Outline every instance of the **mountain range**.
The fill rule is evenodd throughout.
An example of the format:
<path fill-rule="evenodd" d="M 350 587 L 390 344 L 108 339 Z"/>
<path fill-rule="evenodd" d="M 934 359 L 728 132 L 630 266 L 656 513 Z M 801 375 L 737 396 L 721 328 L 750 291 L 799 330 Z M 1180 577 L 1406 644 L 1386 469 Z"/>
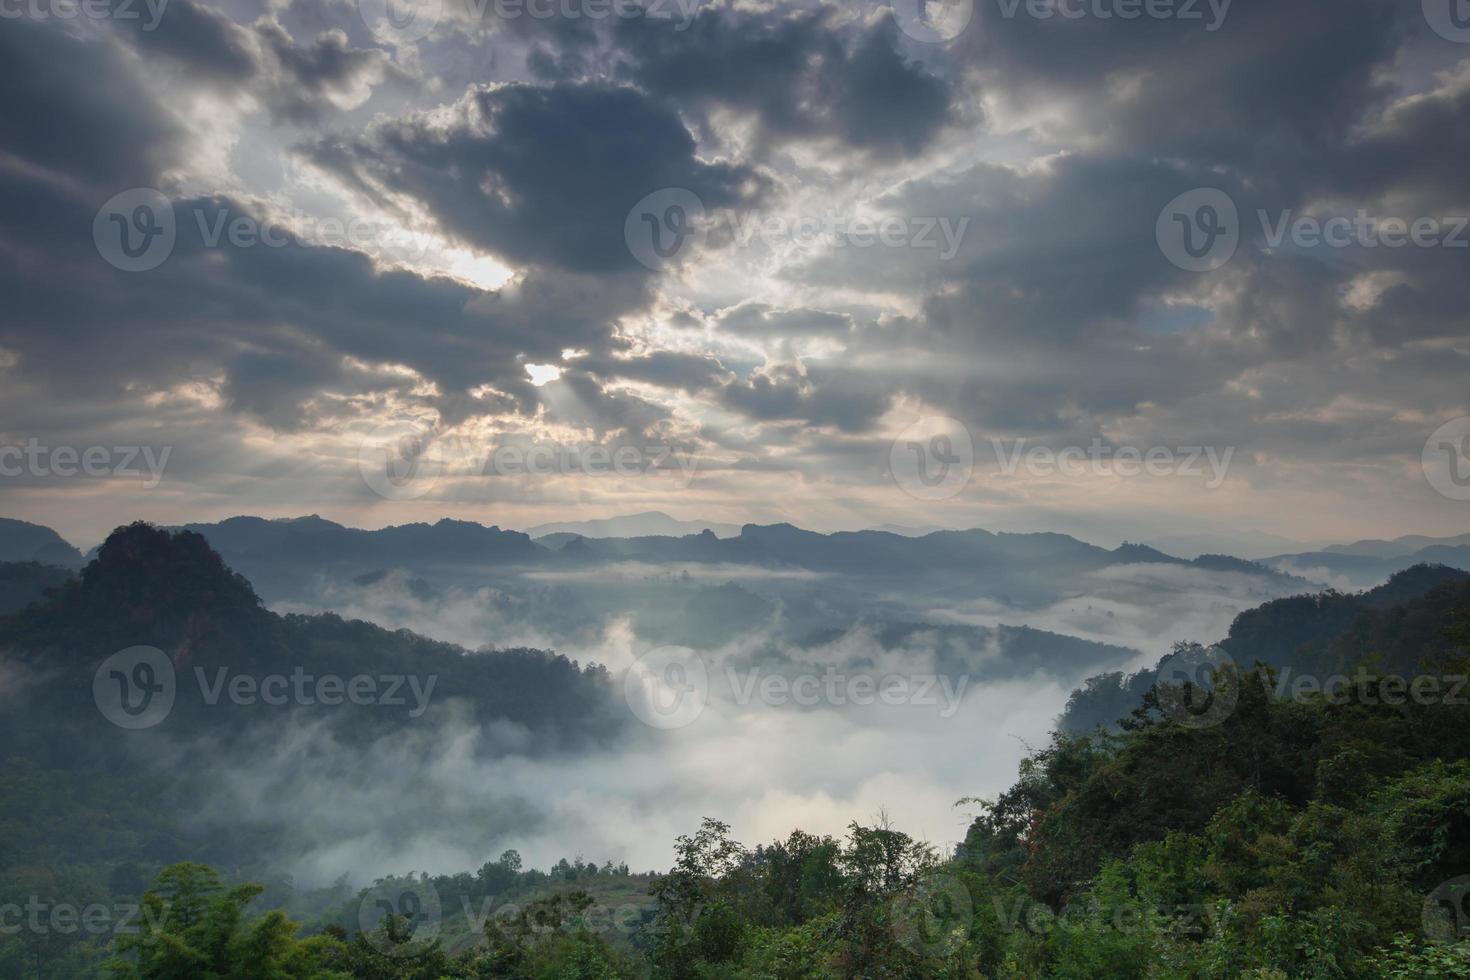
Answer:
<path fill-rule="evenodd" d="M 1108 550 L 1064 534 L 1045 532 L 1017 533 L 888 526 L 827 534 L 803 530 L 788 524 L 759 525 L 676 519 L 658 510 L 603 519 L 544 523 L 519 531 L 450 519 L 367 530 L 348 527 L 315 515 L 278 519 L 243 516 L 212 523 L 193 523 L 182 526 L 202 534 L 229 560 L 391 561 L 394 557 L 445 562 L 539 562 L 553 554 L 565 559 L 663 560 L 773 562 L 805 567 L 824 567 L 867 547 L 890 558 L 922 552 L 944 556 L 941 561 L 962 557 L 1049 558 L 1066 556 L 1105 566 L 1118 560 L 1182 563 L 1177 554 L 1198 554 L 1187 563 L 1219 566 L 1218 556 L 1232 553 L 1227 537 L 1176 534 Z M 1470 568 L 1470 535 L 1439 538 L 1417 535 L 1325 545 L 1317 550 L 1269 553 L 1246 563 L 1291 574 L 1316 566 L 1326 574 L 1381 580 L 1416 563 L 1435 562 Z M 65 567 L 80 567 L 86 558 L 51 527 L 0 517 L 0 562 L 35 561 Z M 1287 539 L 1267 536 L 1252 551 L 1264 542 L 1287 543 Z M 908 547 L 896 538 L 917 543 Z"/>
<path fill-rule="evenodd" d="M 545 523 L 525 529 L 525 534 L 546 544 L 548 539 L 553 539 L 553 548 L 571 537 L 602 538 L 618 538 L 656 536 L 676 537 L 700 533 L 707 529 L 718 537 L 725 538 L 737 536 L 742 525 L 737 524 L 676 519 L 663 512 L 653 511 L 602 519 Z"/>
<path fill-rule="evenodd" d="M 1282 588 L 1301 579 L 1344 588 L 1369 588 L 1416 564 L 1429 563 L 1470 570 L 1470 534 L 1447 538 L 1415 536 L 1330 545 L 1319 551 L 1281 554 L 1253 561 L 1216 553 L 1185 559 L 1139 543 L 1105 549 L 1061 533 L 1000 533 L 977 529 L 960 531 L 872 530 L 820 533 L 785 524 L 739 526 L 674 519 L 658 511 L 605 520 L 538 525 L 524 532 L 457 519 L 359 530 L 316 516 L 272 520 L 249 516 L 181 526 L 202 535 L 230 566 L 242 572 L 270 600 L 300 587 L 303 576 L 338 571 L 359 575 L 396 567 L 413 571 L 484 569 L 561 569 L 610 563 L 737 565 L 793 570 L 871 580 L 961 576 L 987 590 L 1036 592 L 1042 582 L 1059 583 L 1113 566 L 1146 564 L 1249 574 Z M 80 568 L 85 557 L 51 528 L 0 518 L 0 561 L 37 561 L 66 568 Z"/>

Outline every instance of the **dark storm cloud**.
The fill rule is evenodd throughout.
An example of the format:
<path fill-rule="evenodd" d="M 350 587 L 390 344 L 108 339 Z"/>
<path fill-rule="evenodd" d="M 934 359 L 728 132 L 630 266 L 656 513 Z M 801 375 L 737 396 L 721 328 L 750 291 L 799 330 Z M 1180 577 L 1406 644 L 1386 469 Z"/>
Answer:
<path fill-rule="evenodd" d="M 327 137 L 303 149 L 311 160 L 363 189 L 410 195 L 427 206 L 444 229 L 461 240 L 514 262 L 587 273 L 622 272 L 638 268 L 624 238 L 624 222 L 630 209 L 645 195 L 668 186 L 694 191 L 709 207 L 732 206 L 753 198 L 761 182 L 749 166 L 706 162 L 696 157 L 694 140 L 673 110 L 633 89 L 601 85 L 558 85 L 546 88 L 518 84 L 471 90 L 453 108 L 449 122 L 440 114 L 415 116 L 376 125 L 363 137 Z"/>
<path fill-rule="evenodd" d="M 221 12 L 192 0 L 171 0 L 154 27 L 140 20 L 120 19 L 115 22 L 148 65 L 157 65 L 160 58 L 182 70 L 188 78 L 205 82 L 226 93 L 249 92 L 267 106 L 275 119 L 300 124 L 311 122 L 359 89 L 390 78 L 407 85 L 408 75 L 395 67 L 381 49 L 352 47 L 343 29 L 324 29 L 308 42 L 300 42 L 276 22 L 263 18 L 243 27 Z"/>
<path fill-rule="evenodd" d="M 720 392 L 721 402 L 754 419 L 770 421 L 799 421 L 814 426 L 830 426 L 845 432 L 866 431 L 888 407 L 891 395 L 880 384 L 856 374 L 808 364 L 803 371 L 781 365 L 758 373 L 745 381 L 731 383 Z"/>
<path fill-rule="evenodd" d="M 90 248 L 91 217 L 97 203 L 50 197 L 46 218 L 63 222 L 74 232 L 66 252 L 50 254 L 50 274 L 29 266 L 4 276 L 6 293 L 17 298 L 0 318 L 0 344 L 18 353 L 29 374 L 63 388 L 139 382 L 163 386 L 184 378 L 224 374 L 227 404 L 280 428 L 302 425 L 301 403 L 325 393 L 401 387 L 405 379 L 381 376 L 365 381 L 343 366 L 344 356 L 370 363 L 404 365 L 438 385 L 447 397 L 487 383 L 512 398 L 519 409 L 528 412 L 537 400 L 520 360 L 556 361 L 565 347 L 602 350 L 612 343 L 608 314 L 643 302 L 637 285 L 600 282 L 594 287 L 568 275 L 553 283 L 534 276 L 491 293 L 445 279 L 426 279 L 409 272 L 376 270 L 368 258 L 354 251 L 293 243 L 281 247 L 208 245 L 198 229 L 251 214 L 248 209 L 225 199 L 175 200 L 179 240 L 167 262 L 146 274 L 114 271 Z M 44 188 L 10 185 L 16 194 L 44 195 Z M 492 400 L 481 407 L 500 412 L 506 405 Z M 30 229 L 12 225 L 9 232 L 25 235 Z M 58 277 L 59 262 L 71 271 Z"/>
<path fill-rule="evenodd" d="M 260 71 L 248 30 L 239 26 L 227 16 L 192 0 L 171 0 L 164 14 L 152 28 L 139 21 L 120 19 L 116 21 L 119 28 L 128 31 L 131 43 L 144 59 L 163 57 L 176 61 L 198 77 L 221 83 L 239 85 L 251 81 Z"/>
<path fill-rule="evenodd" d="M 863 26 L 840 27 L 836 7 L 794 12 L 784 10 L 750 11 L 721 7 L 703 9 L 687 31 L 673 31 L 665 24 L 645 18 L 618 21 L 615 37 L 618 53 L 626 58 L 622 73 L 645 90 L 704 113 L 719 107 L 750 115 L 758 121 L 763 139 L 776 142 L 825 139 L 880 156 L 911 156 L 927 147 L 952 115 L 950 85 L 901 53 L 899 31 L 887 15 Z"/>
<path fill-rule="evenodd" d="M 977 18 L 960 40 L 961 50 L 991 89 L 1038 107 L 1059 98 L 1074 101 L 1078 110 L 1066 116 L 1069 132 L 1057 134 L 1070 141 L 1084 136 L 1145 158 L 1183 158 L 1258 169 L 1258 175 L 1289 185 L 1326 150 L 1339 146 L 1361 113 L 1388 95 L 1384 70 L 1411 29 L 1423 23 L 1418 4 L 1383 3 L 1378 0 L 1304 0 L 1287 4 L 1265 0 L 1233 0 L 1218 30 L 1209 31 L 1202 20 L 1027 17 L 1024 2 L 1016 16 L 1004 16 L 999 2 L 976 3 Z"/>
<path fill-rule="evenodd" d="M 599 437 L 621 431 L 630 442 L 644 441 L 658 425 L 673 416 L 668 408 L 624 391 L 611 390 L 599 379 L 581 370 L 571 370 L 564 374 L 560 382 L 572 396 L 571 404 L 558 402 L 557 408 L 559 420 L 573 426 L 590 429 Z"/>
<path fill-rule="evenodd" d="M 900 339 L 866 330 L 848 348 L 852 364 L 887 347 L 936 355 L 910 367 L 897 357 L 890 375 L 897 388 L 983 427 L 1030 433 L 1077 433 L 1121 418 L 1208 431 L 1216 418 L 1229 418 L 1237 434 L 1315 454 L 1322 448 L 1301 425 L 1264 422 L 1274 413 L 1326 414 L 1333 401 L 1410 404 L 1429 415 L 1464 403 L 1446 396 L 1445 380 L 1464 359 L 1450 350 L 1434 365 L 1404 349 L 1418 341 L 1464 337 L 1465 253 L 1442 249 L 1268 250 L 1257 215 L 1307 214 L 1323 204 L 1402 216 L 1462 214 L 1470 186 L 1459 163 L 1467 85 L 1448 76 L 1433 82 L 1439 91 L 1416 95 L 1393 70 L 1424 32 L 1417 6 L 1359 2 L 1280 5 L 1237 0 L 1218 32 L 1180 21 L 1079 19 L 1002 17 L 996 4 L 977 4 L 977 20 L 954 50 L 1015 116 L 1038 118 L 1031 135 L 1066 152 L 1017 168 L 986 164 L 911 181 L 878 201 L 889 214 L 970 216 L 973 231 L 950 263 L 926 254 L 848 251 L 817 256 L 783 274 L 792 282 L 925 295 L 921 313 Z M 1162 206 L 1178 193 L 1203 185 L 1224 188 L 1240 205 L 1242 245 L 1227 268 L 1204 276 L 1179 270 L 1162 257 L 1153 226 Z M 1347 294 L 1363 277 L 1389 273 L 1394 279 L 1366 309 L 1348 306 Z M 1373 349 L 1394 350 L 1392 364 L 1417 363 L 1414 373 L 1390 368 Z M 1275 369 L 1286 365 L 1304 384 L 1276 384 Z"/>
<path fill-rule="evenodd" d="M 6 19 L 0 34 L 0 82 L 7 103 L 0 115 L 0 162 L 8 157 L 24 162 L 40 176 L 51 174 L 54 179 L 121 188 L 145 182 L 177 153 L 183 130 L 134 77 L 123 53 L 104 40 L 78 38 L 49 23 Z M 56 231 L 53 223 L 22 197 L 7 198 L 0 221 L 22 210 L 43 234 Z"/>
<path fill-rule="evenodd" d="M 298 44 L 278 25 L 266 22 L 257 25 L 255 30 L 274 57 L 277 70 L 265 97 L 277 115 L 298 123 L 309 122 L 334 103 L 335 98 L 350 97 L 356 88 L 391 74 L 400 82 L 406 81 L 405 75 L 388 72 L 388 59 L 380 50 L 351 48 L 345 33 L 339 30 L 324 32 L 307 45 Z"/>
<path fill-rule="evenodd" d="M 1391 107 L 1367 132 L 1352 138 L 1321 175 L 1324 192 L 1369 197 L 1391 194 L 1421 207 L 1452 207 L 1462 214 L 1470 204 L 1470 178 L 1463 163 L 1470 158 L 1470 76 L 1463 70 L 1439 91 L 1415 96 Z"/>
<path fill-rule="evenodd" d="M 297 344 L 291 349 L 273 351 L 251 350 L 240 353 L 225 363 L 226 379 L 222 394 L 232 409 L 252 416 L 279 430 L 295 429 L 303 422 L 299 403 L 304 393 L 338 388 L 343 372 L 340 359 L 331 357 L 326 352 Z"/>
<path fill-rule="evenodd" d="M 716 387 L 730 378 L 730 370 L 715 357 L 703 354 L 689 354 L 672 351 L 657 350 L 624 357 L 595 356 L 577 360 L 577 364 L 588 371 L 604 376 L 651 383 L 664 388 L 681 390 L 690 394 L 700 393 Z"/>
<path fill-rule="evenodd" d="M 645 303 L 646 290 L 638 278 L 586 280 L 574 274 L 528 275 L 493 293 L 408 272 L 379 270 L 364 254 L 348 249 L 310 246 L 292 238 L 279 247 L 208 242 L 210 231 L 236 219 L 262 218 L 246 204 L 224 197 L 173 200 L 178 239 L 166 263 L 142 274 L 119 271 L 103 261 L 92 241 L 93 216 L 105 200 L 128 186 L 158 184 L 164 171 L 179 163 L 181 133 L 105 41 L 79 42 L 50 27 L 20 23 L 0 34 L 0 66 L 19 111 L 3 116 L 9 164 L 0 168 L 0 249 L 17 260 L 0 264 L 0 291 L 9 298 L 0 316 L 0 345 L 18 356 L 28 383 L 62 395 L 106 402 L 134 384 L 160 389 L 183 380 L 222 376 L 227 407 L 283 429 L 306 424 L 305 403 L 330 392 L 349 397 L 402 386 L 405 380 L 346 366 L 344 359 L 406 366 L 439 386 L 446 415 L 532 409 L 537 394 L 524 375 L 523 360 L 555 362 L 566 347 L 602 352 L 620 345 L 612 338 L 611 320 Z M 464 392 L 488 383 L 500 394 L 472 398 Z"/>
<path fill-rule="evenodd" d="M 1441 249 L 1420 255 L 1393 256 L 1382 264 L 1389 272 L 1400 272 L 1402 280 L 1387 287 L 1370 313 L 1360 314 L 1355 321 L 1377 345 L 1392 348 L 1411 342 L 1432 339 L 1462 340 L 1470 331 L 1467 315 L 1470 304 L 1470 257 L 1463 252 Z M 1462 368 L 1470 362 L 1462 353 L 1458 358 Z M 1443 358 L 1457 358 L 1456 351 L 1445 351 Z"/>

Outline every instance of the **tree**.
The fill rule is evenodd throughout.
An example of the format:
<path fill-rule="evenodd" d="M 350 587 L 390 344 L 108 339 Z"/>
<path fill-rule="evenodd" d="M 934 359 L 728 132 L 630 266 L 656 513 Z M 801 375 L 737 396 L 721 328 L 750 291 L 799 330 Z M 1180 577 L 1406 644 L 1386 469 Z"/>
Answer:
<path fill-rule="evenodd" d="M 179 863 L 163 870 L 144 896 L 138 932 L 118 937 L 117 954 L 106 965 L 119 980 L 348 980 L 349 974 L 329 968 L 345 952 L 338 941 L 325 935 L 302 943 L 294 937 L 298 927 L 277 910 L 254 920 L 246 920 L 245 909 L 262 890 L 258 884 L 244 884 L 225 888 L 212 868 L 196 863 Z"/>

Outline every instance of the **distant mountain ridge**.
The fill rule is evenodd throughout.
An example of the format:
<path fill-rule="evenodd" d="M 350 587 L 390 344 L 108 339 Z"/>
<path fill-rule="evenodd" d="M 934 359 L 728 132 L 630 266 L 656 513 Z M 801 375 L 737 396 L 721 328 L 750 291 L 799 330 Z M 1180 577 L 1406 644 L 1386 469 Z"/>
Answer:
<path fill-rule="evenodd" d="M 79 568 L 84 560 L 81 552 L 49 527 L 7 518 L 0 518 L 0 562 L 36 562 L 68 568 Z"/>
<path fill-rule="evenodd" d="M 1470 534 L 1447 538 L 1433 538 L 1417 535 L 1402 536 L 1391 541 L 1363 540 L 1345 545 L 1331 545 L 1320 551 L 1279 555 L 1260 560 L 1262 564 L 1280 571 L 1328 581 L 1342 580 L 1354 588 L 1366 588 L 1419 564 L 1440 564 L 1470 572 Z"/>
<path fill-rule="evenodd" d="M 692 520 L 678 520 L 659 510 L 602 519 L 545 523 L 526 529 L 525 533 L 533 539 L 581 537 L 596 539 L 660 536 L 675 537 L 698 534 L 707 529 L 720 538 L 734 537 L 740 533 L 741 525 L 737 524 Z"/>
<path fill-rule="evenodd" d="M 1325 553 L 1353 555 L 1381 558 L 1405 557 L 1431 547 L 1449 547 L 1470 546 L 1470 533 L 1446 538 L 1436 538 L 1420 535 L 1408 535 L 1389 540 L 1366 539 L 1345 545 L 1330 545 L 1322 549 Z"/>
<path fill-rule="evenodd" d="M 246 516 L 231 518 L 216 524 L 187 524 L 178 529 L 200 533 L 230 562 L 270 557 L 302 561 L 388 563 L 401 556 L 424 556 L 439 561 L 535 561 L 546 553 L 524 533 L 476 523 L 444 518 L 433 524 L 414 523 L 371 530 L 352 528 L 312 515 L 304 518 L 270 520 Z"/>
<path fill-rule="evenodd" d="M 1187 560 L 1147 544 L 1125 543 L 1111 550 L 1057 532 L 993 532 L 979 529 L 920 532 L 910 528 L 820 533 L 784 523 L 735 525 L 677 520 L 660 511 L 599 520 L 542 524 L 525 532 L 453 519 L 369 529 L 353 528 L 317 516 L 271 519 L 243 515 L 214 523 L 189 523 L 179 528 L 197 532 L 253 582 L 264 571 L 350 565 L 361 571 L 393 567 L 470 566 L 549 566 L 616 561 L 756 564 L 855 574 L 962 571 L 982 575 L 1003 565 L 1022 572 L 1058 563 L 1077 573 L 1115 565 L 1149 563 L 1276 577 L 1276 581 L 1304 578 L 1367 589 L 1416 564 L 1432 563 L 1470 571 L 1470 534 L 1438 539 L 1417 535 L 1326 546 L 1323 550 L 1249 560 L 1212 552 Z M 85 557 L 50 528 L 0 517 L 0 562 L 35 562 L 79 569 Z M 685 533 L 633 533 L 645 528 Z"/>
<path fill-rule="evenodd" d="M 1116 565 L 1147 563 L 1290 578 L 1263 564 L 1214 554 L 1187 561 L 1142 544 L 1125 543 L 1111 550 L 1056 532 L 937 531 L 918 536 L 873 530 L 820 533 L 787 524 L 744 524 L 733 537 L 720 537 L 709 527 L 696 534 L 595 538 L 558 532 L 537 542 L 527 533 L 445 518 L 433 524 L 415 523 L 372 530 L 351 528 L 314 515 L 290 520 L 240 516 L 212 524 L 192 522 L 177 529 L 200 533 L 229 564 L 252 579 L 267 566 L 322 567 L 349 565 L 364 568 L 470 565 L 563 567 L 569 564 L 608 562 L 677 562 L 755 565 L 857 575 L 894 575 L 953 572 L 974 576 L 1054 571 L 1085 572 Z"/>

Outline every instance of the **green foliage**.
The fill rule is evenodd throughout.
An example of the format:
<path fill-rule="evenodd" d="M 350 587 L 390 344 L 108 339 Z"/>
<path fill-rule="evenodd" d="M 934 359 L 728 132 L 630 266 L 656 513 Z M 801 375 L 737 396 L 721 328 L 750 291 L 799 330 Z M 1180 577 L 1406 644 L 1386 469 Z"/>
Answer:
<path fill-rule="evenodd" d="M 646 883 L 656 910 L 628 934 L 614 935 L 593 920 L 597 890 L 629 878 L 625 869 L 562 861 L 549 872 L 527 871 L 512 851 L 470 873 L 430 879 L 453 907 L 471 896 L 522 894 L 505 915 L 489 915 L 479 935 L 404 943 L 403 924 L 389 917 L 380 936 L 352 935 L 352 918 L 306 939 L 281 911 L 251 912 L 260 886 L 225 883 L 207 867 L 190 863 L 166 868 L 144 895 L 140 933 L 116 938 L 109 970 L 117 978 L 456 980 L 504 977 L 531 980 L 813 980 L 820 978 L 1025 978 L 1177 980 L 1412 977 L 1470 977 L 1470 943 L 1425 934 L 1426 897 L 1465 867 L 1470 798 L 1470 754 L 1451 733 L 1464 716 L 1440 705 L 1374 706 L 1252 697 L 1246 684 L 1237 713 L 1248 721 L 1194 731 L 1150 722 L 1117 736 L 1059 737 L 1026 762 L 1016 787 L 982 806 L 963 847 L 948 860 L 893 826 L 852 824 L 842 841 L 800 832 L 751 850 L 733 839 L 727 824 L 711 819 L 675 842 L 673 867 Z M 1369 775 L 1346 791 L 1341 780 L 1314 778 L 1355 753 L 1394 760 L 1399 770 Z M 1144 805 L 1166 809 L 1168 820 L 1143 819 Z M 119 866 L 110 877 L 131 883 L 138 869 Z"/>
<path fill-rule="evenodd" d="M 1410 935 L 1396 936 L 1391 947 L 1375 958 L 1373 965 L 1377 976 L 1390 980 L 1448 980 L 1470 977 L 1470 941 L 1447 945 L 1429 945 L 1417 943 Z"/>
<path fill-rule="evenodd" d="M 138 933 L 121 935 L 116 942 L 116 955 L 105 965 L 118 980 L 345 980 L 349 975 L 328 966 L 342 953 L 339 944 L 326 936 L 305 942 L 296 939 L 297 926 L 276 910 L 248 920 L 244 910 L 261 890 L 258 885 L 248 884 L 225 888 L 212 868 L 186 862 L 166 868 L 143 898 L 143 911 Z"/>

